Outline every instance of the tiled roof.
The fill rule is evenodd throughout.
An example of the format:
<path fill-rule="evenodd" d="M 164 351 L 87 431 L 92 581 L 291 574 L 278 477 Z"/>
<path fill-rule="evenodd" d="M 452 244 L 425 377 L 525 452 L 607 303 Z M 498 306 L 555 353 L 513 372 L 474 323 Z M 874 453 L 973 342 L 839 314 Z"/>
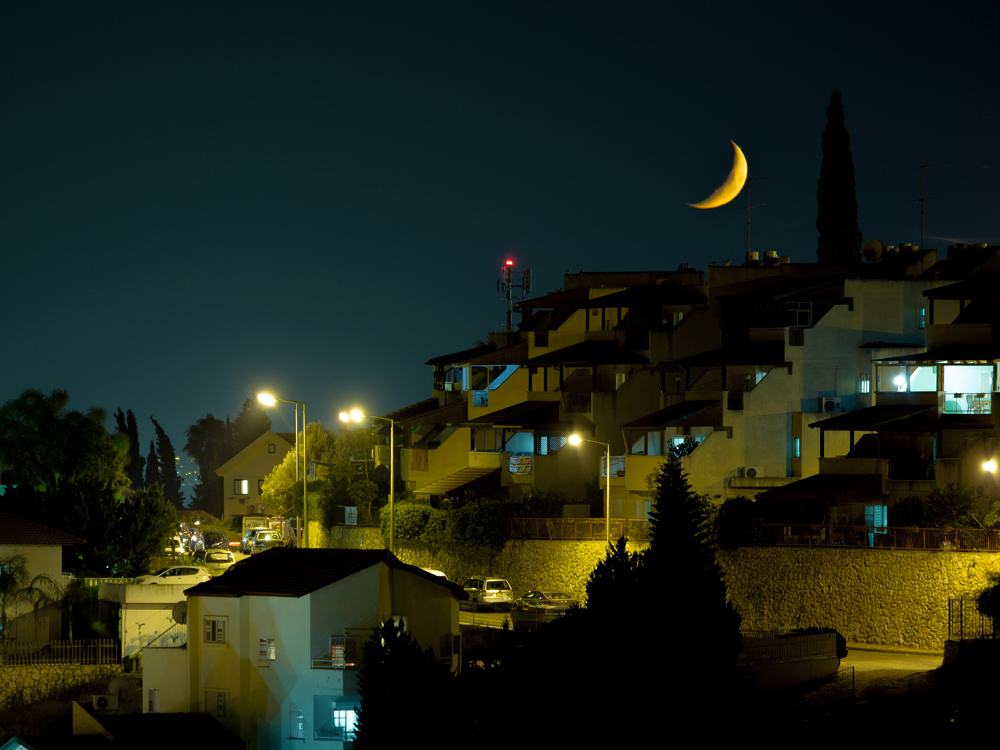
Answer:
<path fill-rule="evenodd" d="M 84 539 L 14 515 L 0 510 L 0 545 L 63 545 L 86 544 Z"/>
<path fill-rule="evenodd" d="M 380 563 L 418 575 L 446 587 L 460 600 L 467 598 L 464 589 L 435 575 L 401 562 L 386 550 L 275 548 L 245 559 L 233 566 L 223 575 L 197 585 L 186 591 L 187 596 L 211 596 L 236 598 L 244 596 L 273 596 L 298 598 Z"/>

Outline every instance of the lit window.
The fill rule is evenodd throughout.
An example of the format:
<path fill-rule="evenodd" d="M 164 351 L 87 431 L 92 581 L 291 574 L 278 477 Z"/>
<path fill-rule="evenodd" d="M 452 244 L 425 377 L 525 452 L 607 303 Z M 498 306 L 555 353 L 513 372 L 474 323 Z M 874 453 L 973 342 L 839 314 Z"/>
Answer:
<path fill-rule="evenodd" d="M 918 329 L 922 330 L 926 328 L 926 307 L 920 307 L 918 313 Z"/>
<path fill-rule="evenodd" d="M 858 372 L 858 394 L 866 394 L 871 392 L 870 374 L 866 373 L 862 373 Z"/>
<path fill-rule="evenodd" d="M 793 458 L 801 458 L 801 438 L 795 437 L 793 440 Z"/>
<path fill-rule="evenodd" d="M 204 632 L 204 639 L 205 643 L 213 643 L 226 644 L 227 618 L 213 617 L 207 617 L 204 621 L 205 625 Z"/>
<path fill-rule="evenodd" d="M 234 479 L 234 495 L 249 495 L 249 481 L 246 479 Z"/>
<path fill-rule="evenodd" d="M 276 656 L 275 640 L 272 638 L 259 638 L 259 660 L 275 660 Z"/>

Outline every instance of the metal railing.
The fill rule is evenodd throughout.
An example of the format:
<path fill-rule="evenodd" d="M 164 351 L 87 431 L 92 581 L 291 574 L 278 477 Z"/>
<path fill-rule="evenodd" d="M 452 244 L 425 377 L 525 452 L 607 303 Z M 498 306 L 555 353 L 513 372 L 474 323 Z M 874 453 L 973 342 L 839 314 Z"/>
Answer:
<path fill-rule="evenodd" d="M 807 633 L 796 632 L 781 634 L 771 631 L 742 631 L 743 648 L 735 663 L 739 666 L 745 666 L 768 663 L 775 663 L 828 656 L 836 657 L 837 651 L 836 633 L 832 631 Z"/>
<path fill-rule="evenodd" d="M 757 531 L 754 544 L 769 546 L 775 545 L 822 547 L 833 546 L 862 548 L 958 551 L 1000 551 L 1000 530 L 869 526 L 865 525 L 852 526 L 828 524 L 761 524 Z"/>
<path fill-rule="evenodd" d="M 524 518 L 514 517 L 506 519 L 509 539 L 589 540 L 603 540 L 605 536 L 605 518 Z M 613 540 L 623 536 L 631 540 L 643 540 L 648 538 L 648 521 L 633 519 L 610 519 L 610 535 Z"/>
<path fill-rule="evenodd" d="M 0 664 L 8 666 L 25 666 L 41 664 L 80 664 L 91 665 L 116 664 L 120 662 L 120 642 L 115 639 L 98 639 L 94 640 L 62 641 L 51 641 L 46 645 L 32 644 L 0 644 Z"/>
<path fill-rule="evenodd" d="M 989 639 L 1000 638 L 1000 624 L 992 618 L 980 612 L 974 599 L 959 598 L 949 598 L 948 607 L 948 639 L 962 641 L 966 640 Z"/>

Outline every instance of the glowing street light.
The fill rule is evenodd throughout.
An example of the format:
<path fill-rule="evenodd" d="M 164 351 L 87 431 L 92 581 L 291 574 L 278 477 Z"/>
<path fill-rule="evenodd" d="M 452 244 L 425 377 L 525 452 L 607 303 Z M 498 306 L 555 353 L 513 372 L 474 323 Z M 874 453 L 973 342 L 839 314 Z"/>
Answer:
<path fill-rule="evenodd" d="M 610 460 L 610 444 L 604 442 L 586 438 L 583 438 L 576 433 L 568 437 L 568 442 L 574 446 L 578 446 L 583 442 L 587 442 L 605 446 L 606 455 L 606 467 L 605 514 L 606 544 L 609 551 L 611 550 L 610 537 L 610 481 L 611 477 Z"/>
<path fill-rule="evenodd" d="M 276 402 L 291 403 L 296 405 L 295 417 L 297 421 L 298 406 L 302 407 L 303 420 L 302 445 L 302 460 L 303 470 L 302 474 L 303 488 L 303 522 L 304 528 L 300 530 L 301 542 L 302 546 L 308 548 L 308 496 L 307 491 L 308 469 L 306 454 L 306 420 L 305 403 L 296 401 L 277 398 L 270 394 L 262 392 L 258 394 L 259 403 L 269 406 L 274 406 Z M 298 457 L 296 463 L 296 473 L 298 470 Z M 297 435 L 297 424 L 296 426 L 296 437 Z"/>
<path fill-rule="evenodd" d="M 388 417 L 366 416 L 357 407 L 349 412 L 340 412 L 339 417 L 342 422 L 348 423 L 353 421 L 359 423 L 365 420 L 379 420 L 390 424 L 390 439 L 389 443 L 390 453 L 390 490 L 389 494 L 390 528 L 389 551 L 394 554 L 394 478 L 395 474 L 394 467 L 394 420 Z"/>
<path fill-rule="evenodd" d="M 990 459 L 982 464 L 982 468 L 986 471 L 992 473 L 996 473 L 997 469 L 997 464 L 996 460 Z"/>

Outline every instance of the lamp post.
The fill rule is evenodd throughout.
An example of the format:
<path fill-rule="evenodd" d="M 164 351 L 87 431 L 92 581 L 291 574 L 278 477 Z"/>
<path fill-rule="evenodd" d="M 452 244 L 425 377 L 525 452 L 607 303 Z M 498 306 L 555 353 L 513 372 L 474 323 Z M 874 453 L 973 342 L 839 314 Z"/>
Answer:
<path fill-rule="evenodd" d="M 366 416 L 358 409 L 353 409 L 349 412 L 341 412 L 339 416 L 340 420 L 346 423 L 353 422 L 361 422 L 366 419 L 388 422 L 390 426 L 390 439 L 389 443 L 390 453 L 390 489 L 389 493 L 390 525 L 389 551 L 394 555 L 394 478 L 395 474 L 394 467 L 394 420 L 389 417 Z"/>
<path fill-rule="evenodd" d="M 296 401 L 278 398 L 266 393 L 260 393 L 257 398 L 263 405 L 274 406 L 276 402 L 291 403 L 296 405 L 296 420 L 297 418 L 297 407 L 301 405 L 303 415 L 302 458 L 303 470 L 302 474 L 303 488 L 303 521 L 304 527 L 301 531 L 301 538 L 302 546 L 308 548 L 308 496 L 307 492 L 308 466 L 306 455 L 306 418 L 305 403 Z M 296 473 L 298 470 L 298 459 L 296 459 Z"/>
<path fill-rule="evenodd" d="M 572 434 L 568 439 L 569 443 L 575 446 L 579 446 L 582 442 L 587 442 L 605 446 L 606 465 L 605 512 L 606 545 L 609 552 L 611 550 L 610 537 L 610 481 L 611 477 L 610 462 L 610 444 L 600 441 L 581 437 L 576 434 Z"/>

